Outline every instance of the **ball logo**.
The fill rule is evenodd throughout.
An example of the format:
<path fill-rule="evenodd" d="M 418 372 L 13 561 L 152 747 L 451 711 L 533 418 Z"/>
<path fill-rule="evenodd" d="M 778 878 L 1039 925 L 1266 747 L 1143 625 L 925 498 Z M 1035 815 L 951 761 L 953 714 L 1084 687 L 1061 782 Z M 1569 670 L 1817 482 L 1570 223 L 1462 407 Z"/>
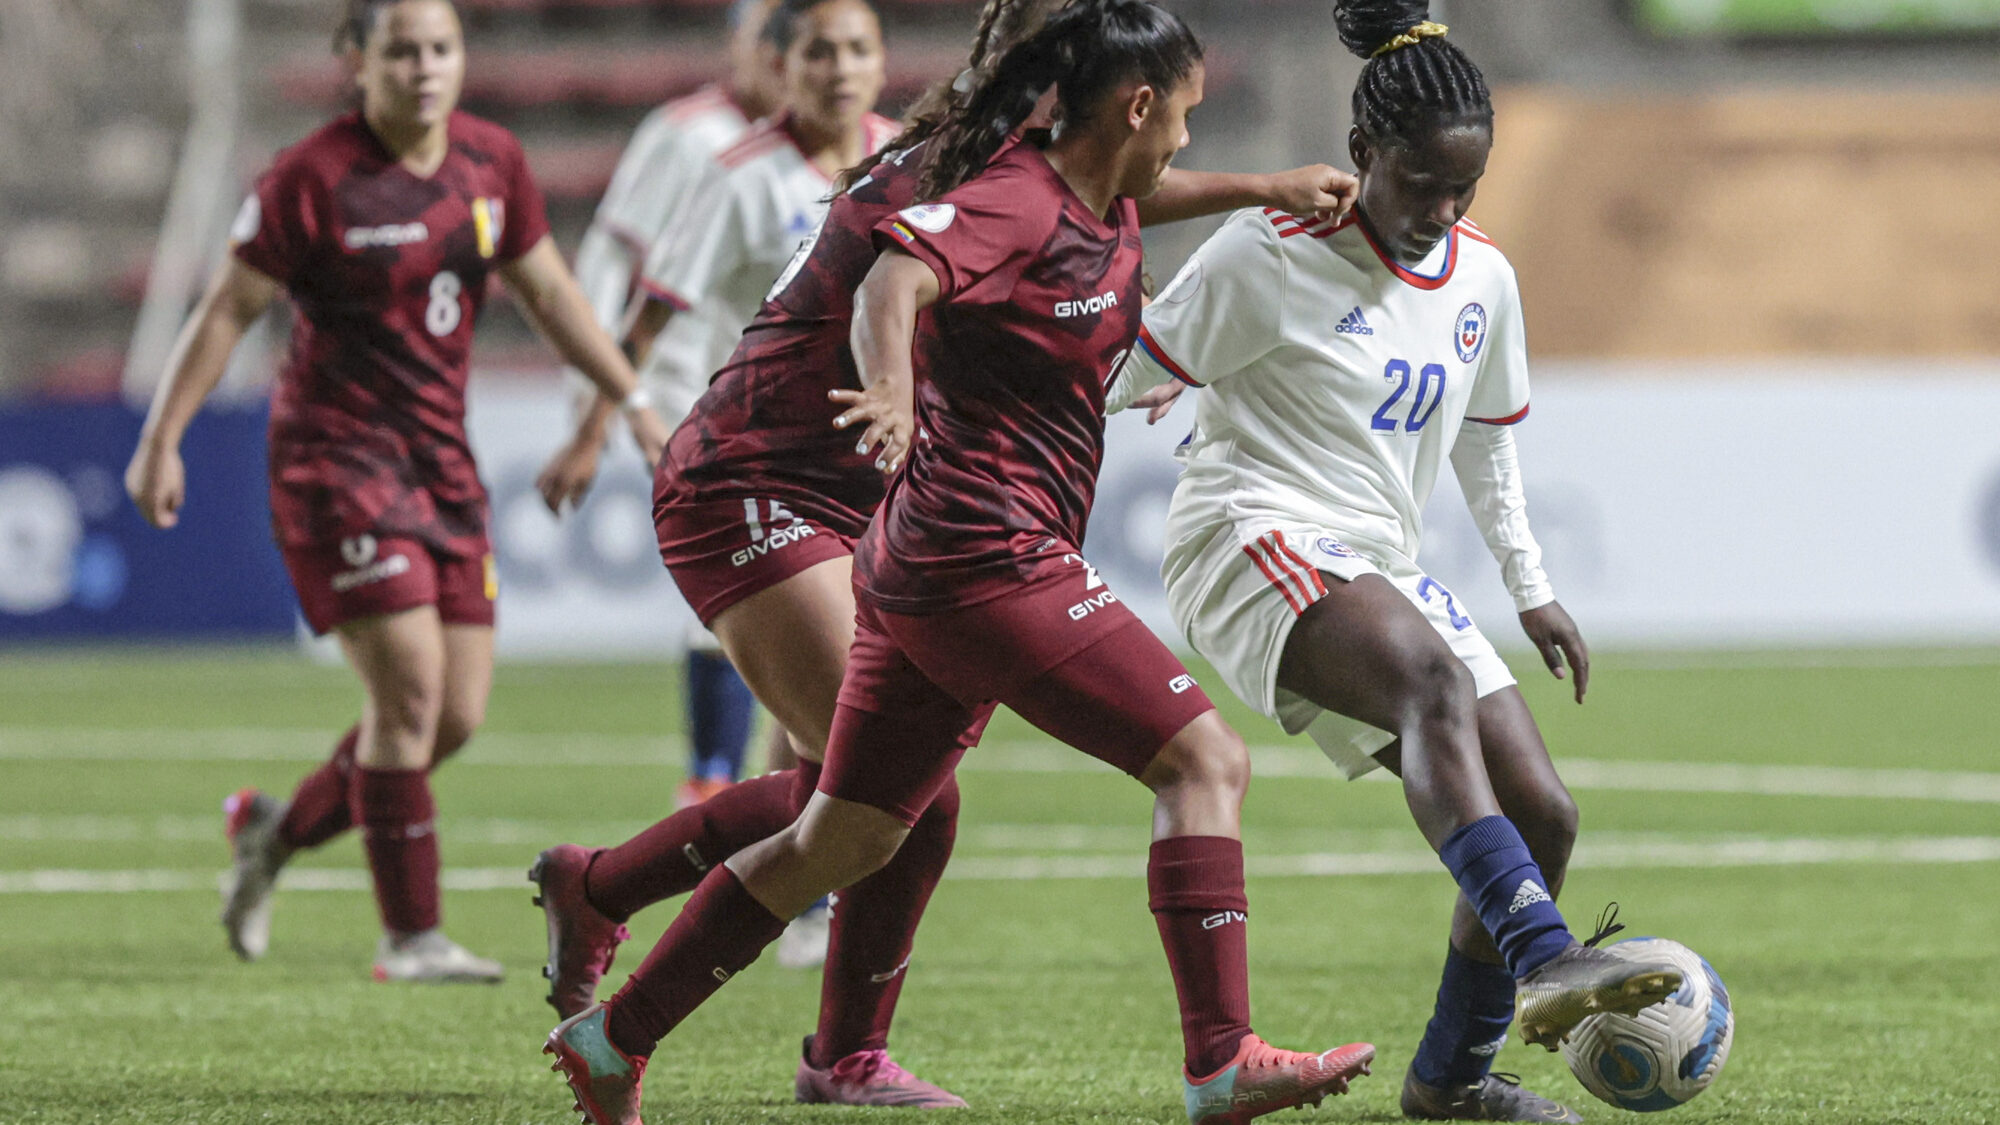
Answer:
<path fill-rule="evenodd" d="M 915 206 L 900 212 L 900 216 L 913 227 L 931 234 L 941 233 L 951 226 L 955 219 L 956 211 L 954 204 L 933 203 Z"/>
<path fill-rule="evenodd" d="M 364 567 L 374 560 L 378 549 L 375 537 L 367 534 L 341 540 L 340 549 L 343 560 L 351 568 Z"/>
<path fill-rule="evenodd" d="M 1461 362 L 1471 363 L 1479 354 L 1488 330 L 1488 316 L 1482 305 L 1475 302 L 1465 305 L 1456 316 L 1454 335 L 1454 345 Z"/>

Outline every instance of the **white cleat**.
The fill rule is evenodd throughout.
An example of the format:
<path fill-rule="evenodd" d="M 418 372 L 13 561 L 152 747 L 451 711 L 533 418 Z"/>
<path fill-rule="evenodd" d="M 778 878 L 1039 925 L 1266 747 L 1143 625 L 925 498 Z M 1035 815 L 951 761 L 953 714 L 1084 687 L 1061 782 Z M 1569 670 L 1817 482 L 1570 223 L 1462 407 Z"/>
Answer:
<path fill-rule="evenodd" d="M 269 946 L 271 907 L 277 876 L 291 853 L 277 834 L 287 808 L 278 800 L 254 789 L 243 789 L 224 800 L 225 829 L 231 846 L 233 865 L 222 881 L 222 919 L 231 949 L 244 961 L 253 961 L 263 956 Z"/>
<path fill-rule="evenodd" d="M 832 900 L 830 895 L 829 900 L 815 904 L 793 919 L 783 932 L 777 944 L 776 958 L 780 967 L 802 970 L 820 968 L 826 960 L 833 912 Z"/>
<path fill-rule="evenodd" d="M 439 930 L 434 929 L 400 938 L 385 936 L 380 940 L 372 972 L 374 980 L 437 983 L 453 982 L 498 983 L 505 972 L 498 961 L 477 956 L 452 941 Z"/>

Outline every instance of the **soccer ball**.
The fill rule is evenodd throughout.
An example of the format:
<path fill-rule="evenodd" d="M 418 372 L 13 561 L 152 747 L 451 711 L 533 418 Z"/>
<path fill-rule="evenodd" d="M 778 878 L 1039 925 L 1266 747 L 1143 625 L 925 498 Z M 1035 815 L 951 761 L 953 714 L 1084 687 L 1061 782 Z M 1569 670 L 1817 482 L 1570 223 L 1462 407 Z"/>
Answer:
<path fill-rule="evenodd" d="M 1593 1014 L 1581 1022 L 1563 1044 L 1563 1053 L 1573 1074 L 1588 1091 L 1609 1104 L 1631 1111 L 1648 1112 L 1670 1109 L 1694 1098 L 1712 1083 L 1728 1059 L 1734 1024 L 1729 992 L 1712 967 L 1694 951 L 1672 940 L 1644 936 L 1604 947 L 1608 952 L 1633 960 L 1669 963 L 1680 969 L 1684 980 L 1674 995 L 1631 1016 L 1612 1013 Z"/>

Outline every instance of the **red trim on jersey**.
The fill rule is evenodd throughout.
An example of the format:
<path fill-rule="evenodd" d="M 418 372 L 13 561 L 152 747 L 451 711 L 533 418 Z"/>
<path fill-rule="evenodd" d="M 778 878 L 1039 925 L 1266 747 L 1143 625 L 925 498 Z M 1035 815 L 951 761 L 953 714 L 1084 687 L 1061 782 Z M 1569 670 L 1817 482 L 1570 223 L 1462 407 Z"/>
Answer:
<path fill-rule="evenodd" d="M 1313 567 L 1294 551 L 1278 531 L 1269 532 L 1269 537 L 1277 551 L 1294 565 L 1296 570 L 1309 578 L 1314 592 L 1320 598 L 1326 597 L 1327 590 L 1317 569 Z"/>
<path fill-rule="evenodd" d="M 1200 388 L 1204 385 L 1190 375 L 1177 363 L 1168 354 L 1158 343 L 1147 327 L 1141 324 L 1136 343 L 1152 359 L 1177 379 L 1188 386 Z"/>
<path fill-rule="evenodd" d="M 1525 404 L 1522 408 L 1513 414 L 1500 418 L 1478 418 L 1468 417 L 1466 420 L 1491 425 L 1512 425 L 1522 420 L 1529 414 L 1530 406 Z"/>
<path fill-rule="evenodd" d="M 686 312 L 693 308 L 693 304 L 679 294 L 649 278 L 641 277 L 639 284 L 641 289 L 650 297 L 670 306 L 677 312 Z"/>
<path fill-rule="evenodd" d="M 1461 229 L 1467 236 L 1490 246 L 1498 247 L 1496 242 L 1468 219 L 1462 219 L 1458 225 L 1457 229 Z"/>
<path fill-rule="evenodd" d="M 704 86 L 691 94 L 669 101 L 663 108 L 665 116 L 672 121 L 681 122 L 700 113 L 724 106 L 732 108 L 747 120 L 748 116 L 742 112 L 742 108 L 728 92 L 719 86 L 711 84 Z"/>
<path fill-rule="evenodd" d="M 1351 210 L 1346 216 L 1328 226 L 1308 232 L 1316 239 L 1322 240 L 1354 224 L 1356 220 Z"/>
<path fill-rule="evenodd" d="M 734 168 L 757 156 L 788 143 L 793 143 L 789 134 L 782 129 L 784 117 L 762 120 L 753 126 L 736 143 L 717 154 L 715 163 L 726 168 Z"/>
<path fill-rule="evenodd" d="M 1414 287 L 1425 290 L 1436 290 L 1448 283 L 1455 269 L 1458 252 L 1458 228 L 1455 224 L 1446 235 L 1447 254 L 1444 269 L 1438 277 L 1428 277 L 1415 273 L 1395 262 L 1382 248 L 1364 223 L 1360 224 L 1362 234 L 1377 257 L 1395 276 Z"/>
<path fill-rule="evenodd" d="M 1263 544 L 1261 540 L 1252 544 L 1243 546 L 1242 550 L 1250 557 L 1269 582 L 1280 592 L 1296 615 L 1302 615 L 1307 607 L 1302 605 L 1292 591 L 1258 552 L 1257 548 Z"/>

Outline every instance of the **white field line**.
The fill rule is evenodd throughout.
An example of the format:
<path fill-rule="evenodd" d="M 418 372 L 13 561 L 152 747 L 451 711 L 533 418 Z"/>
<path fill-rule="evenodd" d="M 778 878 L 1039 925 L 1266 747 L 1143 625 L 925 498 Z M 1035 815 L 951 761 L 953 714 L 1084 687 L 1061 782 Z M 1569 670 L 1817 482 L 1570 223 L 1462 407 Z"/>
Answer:
<path fill-rule="evenodd" d="M 1793 837 L 1700 841 L 1578 844 L 1571 869 L 1705 868 L 1839 864 L 1922 864 L 2000 862 L 2000 837 Z M 216 872 L 184 869 L 97 870 L 47 869 L 0 873 L 0 894 L 188 892 L 214 890 L 220 877 Z M 968 857 L 953 862 L 949 878 L 971 882 L 1142 877 L 1146 863 L 1136 848 L 1124 855 L 1074 856 Z M 1266 877 L 1296 876 L 1442 874 L 1437 858 L 1425 850 L 1399 849 L 1367 852 L 1338 852 L 1253 856 L 1246 863 L 1247 874 Z M 443 886 L 451 891 L 524 890 L 527 886 L 522 865 L 503 867 L 446 869 Z M 362 869 L 302 868 L 287 872 L 282 885 L 290 891 L 367 891 L 368 874 Z"/>
<path fill-rule="evenodd" d="M 1916 800 L 2000 804 L 2000 773 L 1816 766 L 1777 766 L 1728 763 L 1624 762 L 1561 758 L 1557 766 L 1571 789 Z M 158 762 L 315 761 L 325 757 L 331 740 L 325 732 L 290 729 L 135 730 L 0 726 L 0 760 Z M 616 767 L 678 767 L 683 757 L 675 736 L 484 734 L 452 766 Z M 1109 773 L 1111 768 L 1073 750 L 1049 742 L 995 741 L 968 754 L 961 768 L 968 771 L 1042 774 Z M 1335 775 L 1318 751 L 1299 745 L 1253 745 L 1253 772 L 1256 777 L 1334 779 Z M 1365 776 L 1378 781 L 1394 780 L 1380 770 Z"/>

